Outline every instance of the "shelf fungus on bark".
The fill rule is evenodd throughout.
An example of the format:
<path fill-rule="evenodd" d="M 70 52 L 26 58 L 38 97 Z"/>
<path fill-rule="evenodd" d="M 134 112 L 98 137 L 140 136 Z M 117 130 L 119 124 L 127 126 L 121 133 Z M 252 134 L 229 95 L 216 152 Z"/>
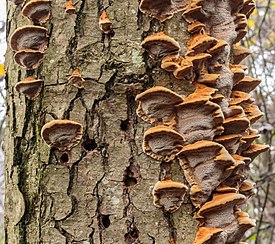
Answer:
<path fill-rule="evenodd" d="M 187 1 L 185 0 L 152 0 L 142 0 L 140 3 L 139 8 L 141 12 L 157 19 L 161 22 L 163 22 L 171 18 L 172 18 L 173 14 L 174 14 L 183 10 L 187 5 Z"/>
<path fill-rule="evenodd" d="M 191 187 L 191 191 L 190 194 L 192 203 L 197 207 L 199 207 L 208 200 L 211 194 L 215 189 L 218 186 L 230 175 L 232 171 L 231 167 L 235 165 L 235 161 L 232 157 L 223 146 L 215 142 L 209 141 L 200 141 L 193 144 L 190 144 L 186 146 L 179 152 L 177 156 L 180 160 L 181 167 L 188 182 Z"/>
<path fill-rule="evenodd" d="M 35 79 L 35 77 L 31 76 L 19 82 L 15 85 L 15 89 L 19 92 L 24 94 L 29 100 L 35 100 L 39 95 L 42 89 L 43 85 L 43 80 L 39 79 Z"/>
<path fill-rule="evenodd" d="M 250 125 L 252 125 L 263 116 L 263 114 L 259 109 L 257 105 L 251 104 L 246 104 L 248 105 L 244 106 L 244 111 L 246 115 L 250 122 Z"/>
<path fill-rule="evenodd" d="M 180 134 L 166 126 L 157 126 L 152 128 L 151 128 L 145 132 L 144 137 L 143 148 L 144 152 L 153 158 L 157 160 L 168 162 L 172 161 L 175 157 L 175 156 L 182 148 L 184 143 L 184 139 Z"/>
<path fill-rule="evenodd" d="M 44 57 L 44 52 L 32 50 L 23 50 L 16 52 L 14 56 L 14 61 L 19 65 L 29 70 L 32 70 L 38 68 L 42 62 Z"/>
<path fill-rule="evenodd" d="M 178 79 L 184 79 L 189 81 L 192 82 L 195 77 L 194 69 L 193 68 L 193 64 L 191 60 L 189 59 L 183 59 L 179 66 L 175 71 L 174 69 L 173 75 Z"/>
<path fill-rule="evenodd" d="M 183 102 L 183 98 L 176 93 L 164 87 L 156 86 L 145 91 L 136 96 L 136 101 L 139 102 L 137 110 L 137 115 L 146 121 L 152 124 L 159 124 L 170 125 L 175 123 L 175 105 Z"/>
<path fill-rule="evenodd" d="M 215 137 L 214 141 L 224 146 L 229 153 L 231 154 L 235 154 L 238 150 L 242 142 L 241 143 L 242 135 L 240 134 L 232 134 L 228 135 L 224 135 L 216 137 Z"/>
<path fill-rule="evenodd" d="M 195 239 L 193 243 L 194 244 L 222 244 L 226 242 L 227 236 L 223 231 L 223 229 L 219 228 L 212 228 L 204 227 L 200 227 L 198 231 Z"/>
<path fill-rule="evenodd" d="M 229 117 L 225 119 L 223 124 L 224 130 L 224 135 L 236 134 L 240 134 L 244 132 L 249 128 L 250 124 L 250 122 L 245 115 L 244 112 L 243 113 L 230 117 Z"/>
<path fill-rule="evenodd" d="M 43 126 L 41 131 L 41 135 L 43 139 L 51 148 L 55 148 L 59 150 L 58 159 L 60 163 L 63 163 L 70 164 L 70 155 L 71 149 L 77 145 L 80 141 L 82 138 L 83 132 L 83 128 L 81 124 L 70 120 L 54 120 L 52 121 L 47 123 Z"/>
<path fill-rule="evenodd" d="M 154 59 L 161 59 L 167 56 L 172 55 L 176 55 L 180 52 L 180 47 L 179 43 L 172 38 L 162 32 L 158 32 L 145 38 L 141 44 L 144 49 L 148 52 L 150 57 Z"/>
<path fill-rule="evenodd" d="M 240 210 L 241 209 L 236 209 L 234 213 L 235 217 L 235 220 L 228 226 L 224 228 L 224 233 L 225 231 L 227 235 L 227 239 L 226 244 L 231 244 L 240 243 L 240 242 L 244 235 L 247 230 L 251 228 L 256 226 L 256 222 L 253 218 L 252 220 L 247 213 Z"/>
<path fill-rule="evenodd" d="M 107 14 L 106 10 L 103 10 L 100 16 L 99 21 L 99 26 L 102 32 L 107 35 L 112 35 L 113 32 L 112 23 Z"/>
<path fill-rule="evenodd" d="M 230 226 L 234 222 L 236 218 L 234 214 L 234 210 L 236 206 L 239 206 L 245 203 L 247 198 L 244 195 L 236 193 L 216 193 L 211 200 L 207 202 L 200 208 L 195 217 L 199 220 L 202 226 L 207 227 L 216 228 L 220 228 L 225 229 L 223 228 Z"/>
<path fill-rule="evenodd" d="M 169 72 L 173 72 L 174 71 L 178 68 L 180 67 L 182 60 L 183 62 L 183 57 L 182 57 L 178 55 L 169 55 L 171 56 L 167 56 L 162 59 L 161 64 L 161 68 Z"/>
<path fill-rule="evenodd" d="M 238 64 L 242 62 L 245 58 L 251 54 L 251 51 L 248 49 L 239 45 L 233 45 L 232 48 L 232 54 L 233 62 L 234 64 Z"/>
<path fill-rule="evenodd" d="M 193 93 L 183 100 L 185 101 L 176 106 L 176 129 L 185 139 L 187 144 L 202 140 L 213 140 L 214 136 L 223 133 L 223 128 L 222 126 L 224 118 L 221 110 L 219 105 L 210 101 L 210 97 L 204 97 L 197 93 Z"/>
<path fill-rule="evenodd" d="M 80 70 L 74 70 L 70 76 L 69 75 L 68 80 L 69 84 L 70 84 L 80 89 L 83 88 L 84 88 L 84 84 L 85 80 L 82 77 L 79 71 Z"/>
<path fill-rule="evenodd" d="M 191 56 L 195 55 L 196 54 L 206 52 L 207 49 L 209 49 L 214 46 L 218 43 L 218 41 L 217 39 L 206 34 L 197 34 L 199 35 L 195 35 L 187 44 L 188 44 L 188 51 L 186 55 Z"/>
<path fill-rule="evenodd" d="M 47 48 L 48 42 L 48 38 L 47 29 L 43 27 L 31 25 L 27 25 L 16 29 L 14 33 L 11 35 L 10 40 L 10 45 L 11 49 L 15 51 L 28 50 L 45 51 Z"/>
<path fill-rule="evenodd" d="M 257 185 L 253 182 L 248 180 L 244 180 L 246 181 L 243 181 L 241 185 L 239 190 L 241 194 L 245 195 L 248 198 L 254 195 L 255 195 L 255 185 Z"/>
<path fill-rule="evenodd" d="M 23 17 L 24 16 L 28 18 L 36 24 L 42 24 L 48 21 L 50 17 L 51 13 L 50 6 L 50 0 L 32 0 L 25 4 L 25 5 L 22 10 Z"/>
<path fill-rule="evenodd" d="M 236 91 L 240 91 L 248 93 L 254 90 L 261 82 L 261 80 L 259 79 L 254 78 L 247 76 L 244 77 L 244 78 L 235 84 L 234 85 L 233 90 Z"/>
<path fill-rule="evenodd" d="M 240 14 L 241 13 L 245 14 L 247 18 L 249 18 L 251 14 L 252 14 L 256 7 L 256 4 L 254 0 L 244 0 L 244 3 L 242 9 L 240 10 Z"/>
<path fill-rule="evenodd" d="M 154 187 L 153 190 L 154 201 L 153 202 L 156 207 L 161 208 L 166 212 L 168 212 L 172 213 L 176 211 L 180 208 L 187 190 L 188 189 L 186 185 L 180 182 L 176 182 L 168 179 L 165 180 L 157 182 Z"/>
<path fill-rule="evenodd" d="M 66 3 L 65 8 L 65 12 L 70 15 L 75 14 L 76 10 L 76 8 L 73 4 L 72 0 L 68 0 Z"/>
<path fill-rule="evenodd" d="M 206 32 L 205 29 L 206 31 L 206 25 L 198 21 L 195 21 L 189 24 L 188 25 L 188 32 L 192 35 L 198 34 L 202 34 Z"/>
<path fill-rule="evenodd" d="M 260 154 L 268 150 L 269 150 L 269 146 L 267 145 L 255 144 L 250 145 L 245 151 L 243 151 L 241 155 L 247 157 L 249 157 L 251 160 L 252 161 Z"/>
<path fill-rule="evenodd" d="M 241 152 L 247 149 L 254 141 L 260 137 L 261 136 L 257 133 L 249 132 L 249 134 L 245 135 L 242 136 L 242 143 L 239 148 L 240 153 Z"/>

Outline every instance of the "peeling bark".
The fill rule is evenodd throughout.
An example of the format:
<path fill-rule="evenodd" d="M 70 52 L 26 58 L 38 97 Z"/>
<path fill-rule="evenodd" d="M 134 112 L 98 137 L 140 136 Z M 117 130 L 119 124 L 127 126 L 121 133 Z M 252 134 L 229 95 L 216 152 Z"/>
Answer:
<path fill-rule="evenodd" d="M 7 127 L 5 139 L 6 163 L 6 182 L 5 223 L 6 243 L 125 243 L 150 243 L 165 244 L 173 240 L 179 243 L 192 243 L 197 229 L 197 224 L 192 217 L 192 206 L 187 198 L 179 211 L 173 214 L 164 214 L 152 205 L 152 190 L 154 185 L 161 177 L 160 171 L 164 170 L 164 166 L 142 153 L 142 138 L 145 130 L 149 128 L 146 123 L 137 118 L 135 96 L 155 84 L 169 87 L 185 97 L 194 89 L 189 83 L 183 86 L 182 82 L 163 70 L 146 55 L 140 44 L 145 37 L 157 31 L 162 31 L 174 37 L 182 46 L 182 51 L 186 50 L 185 43 L 188 38 L 187 27 L 179 12 L 172 19 L 162 24 L 138 12 L 138 1 L 97 1 L 79 0 L 76 5 L 77 10 L 75 15 L 66 15 L 64 9 L 65 1 L 52 1 L 52 19 L 44 25 L 49 31 L 50 40 L 43 64 L 35 71 L 25 71 L 13 62 L 13 52 L 8 50 L 6 56 L 7 77 L 6 81 L 7 95 Z M 40 134 L 42 126 L 53 119 L 71 119 L 84 125 L 84 134 L 82 142 L 72 150 L 72 167 L 57 164 L 57 152 L 43 143 Z M 44 79 L 44 87 L 40 96 L 36 101 L 30 101 L 15 91 L 14 85 L 29 74 Z M 28 20 L 22 16 L 20 7 L 9 3 L 8 8 L 8 26 L 7 31 L 9 36 L 18 27 L 27 24 Z M 106 8 L 113 25 L 115 35 L 110 38 L 103 36 L 98 26 L 98 21 L 101 11 Z M 72 73 L 72 69 L 79 69 L 84 79 L 84 89 L 79 90 L 68 83 L 66 76 Z M 184 181 L 179 165 L 176 161 L 170 170 L 175 180 Z"/>

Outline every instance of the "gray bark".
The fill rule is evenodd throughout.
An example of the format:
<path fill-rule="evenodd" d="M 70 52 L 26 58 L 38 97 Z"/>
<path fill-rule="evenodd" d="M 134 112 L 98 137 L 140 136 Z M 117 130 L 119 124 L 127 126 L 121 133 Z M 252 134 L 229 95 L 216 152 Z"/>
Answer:
<path fill-rule="evenodd" d="M 142 150 L 143 133 L 150 125 L 137 118 L 135 96 L 144 90 L 155 85 L 162 85 L 175 91 L 184 96 L 190 93 L 193 88 L 164 71 L 145 54 L 140 44 L 144 37 L 155 32 L 162 31 L 179 41 L 184 53 L 187 37 L 186 24 L 179 13 L 170 20 L 162 24 L 138 12 L 138 1 L 97 1 L 79 0 L 76 15 L 66 15 L 64 9 L 65 1 L 52 1 L 52 18 L 45 26 L 49 30 L 50 40 L 43 64 L 36 72 L 22 70 L 13 60 L 13 52 L 9 49 L 6 55 L 7 85 L 7 127 L 5 136 L 6 168 L 5 231 L 7 243 L 96 243 L 155 243 L 159 244 L 178 243 L 192 244 L 198 226 L 191 215 L 193 210 L 187 195 L 181 209 L 173 214 L 164 214 L 161 210 L 154 207 L 152 201 L 152 188 L 159 179 L 162 165 L 144 154 Z M 73 120 L 82 124 L 85 132 L 82 142 L 72 150 L 74 164 L 70 167 L 58 164 L 54 152 L 41 139 L 40 132 L 43 125 L 55 118 Z M 32 102 L 14 90 L 14 84 L 31 74 L 44 79 L 44 89 L 36 101 Z M 28 20 L 21 15 L 21 8 L 9 2 L 8 9 L 8 36 L 18 27 L 29 24 Z M 106 7 L 116 35 L 110 39 L 103 39 L 98 24 L 99 13 Z M 86 78 L 84 90 L 79 90 L 67 83 L 66 75 L 70 74 L 76 68 L 80 70 L 82 75 Z M 185 181 L 183 174 L 176 160 L 172 165 L 173 180 Z"/>

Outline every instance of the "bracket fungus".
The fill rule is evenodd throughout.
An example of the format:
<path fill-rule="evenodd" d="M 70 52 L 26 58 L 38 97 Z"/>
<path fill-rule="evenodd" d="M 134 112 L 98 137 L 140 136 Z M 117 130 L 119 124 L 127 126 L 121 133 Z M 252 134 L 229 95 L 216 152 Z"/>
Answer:
<path fill-rule="evenodd" d="M 38 68 L 42 62 L 44 57 L 44 52 L 32 50 L 23 50 L 16 52 L 14 56 L 14 61 L 19 65 L 29 70 L 32 70 Z"/>
<path fill-rule="evenodd" d="M 36 24 L 42 24 L 48 21 L 50 17 L 51 13 L 50 8 L 50 0 L 30 0 L 30 1 L 26 3 L 22 10 L 22 14 L 26 17 L 33 21 Z"/>
<path fill-rule="evenodd" d="M 154 200 L 153 202 L 156 207 L 161 208 L 166 212 L 168 212 L 172 213 L 178 210 L 180 207 L 183 201 L 183 199 L 187 190 L 188 189 L 186 185 L 180 182 L 176 182 L 169 179 L 165 179 L 167 180 L 159 181 L 154 185 L 153 192 Z"/>
<path fill-rule="evenodd" d="M 112 35 L 113 33 L 112 23 L 109 18 L 107 14 L 106 10 L 103 10 L 100 16 L 99 21 L 99 26 L 102 32 L 107 35 Z"/>
<path fill-rule="evenodd" d="M 140 11 L 159 20 L 161 22 L 163 22 L 169 19 L 173 16 L 173 14 L 181 11 L 185 8 L 187 4 L 187 0 L 153 0 L 155 1 L 149 0 L 142 0 L 139 6 Z"/>
<path fill-rule="evenodd" d="M 234 85 L 233 90 L 236 91 L 240 91 L 248 93 L 254 90 L 261 82 L 261 80 L 259 79 L 254 78 L 247 76 L 244 77 L 244 78 L 235 84 Z"/>
<path fill-rule="evenodd" d="M 215 142 L 209 141 L 200 141 L 193 144 L 190 144 L 186 146 L 178 153 L 178 157 L 185 176 L 188 182 L 191 187 L 190 195 L 192 203 L 197 207 L 199 207 L 208 200 L 208 199 L 217 186 L 221 184 L 231 173 L 231 169 L 230 167 L 235 165 L 235 161 L 232 157 L 223 146 Z"/>
<path fill-rule="evenodd" d="M 70 163 L 70 153 L 71 149 L 77 145 L 80 141 L 82 138 L 83 132 L 83 128 L 81 124 L 70 120 L 54 120 L 52 121 L 47 123 L 43 126 L 41 131 L 41 135 L 43 139 L 51 148 L 55 148 L 59 150 L 58 160 L 62 163 Z"/>
<path fill-rule="evenodd" d="M 166 126 L 157 126 L 152 128 L 151 128 L 145 132 L 144 137 L 143 148 L 144 152 L 153 158 L 158 160 L 167 162 L 172 161 L 175 157 L 175 156 L 182 148 L 184 143 L 184 139 L 180 134 Z"/>
<path fill-rule="evenodd" d="M 42 52 L 46 50 L 48 43 L 48 38 L 47 29 L 43 27 L 31 25 L 27 25 L 16 29 L 14 33 L 11 35 L 10 40 L 10 45 L 11 49 L 15 51 L 26 50 L 31 50 L 42 51 Z"/>
<path fill-rule="evenodd" d="M 82 77 L 79 71 L 80 70 L 74 70 L 70 76 L 68 78 L 69 84 L 71 84 L 76 87 L 80 89 L 83 88 L 84 88 L 84 84 L 85 80 Z"/>
<path fill-rule="evenodd" d="M 39 79 L 34 79 L 36 78 L 31 76 L 19 82 L 15 85 L 15 89 L 19 92 L 24 94 L 29 100 L 35 100 L 39 95 L 42 89 L 43 85 L 43 80 Z"/>
<path fill-rule="evenodd" d="M 198 231 L 195 239 L 193 243 L 194 244 L 222 244 L 226 242 L 227 236 L 223 231 L 223 229 L 219 228 L 214 228 L 200 227 Z"/>
<path fill-rule="evenodd" d="M 66 13 L 70 15 L 75 14 L 76 10 L 76 8 L 73 4 L 72 0 L 68 0 L 66 3 L 65 10 Z"/>
<path fill-rule="evenodd" d="M 144 49 L 148 52 L 150 57 L 154 59 L 160 59 L 170 55 L 174 55 L 179 53 L 180 49 L 180 47 L 179 43 L 172 38 L 162 32 L 158 32 L 145 38 L 141 44 Z"/>
<path fill-rule="evenodd" d="M 183 102 L 183 98 L 176 93 L 164 87 L 158 86 L 149 89 L 136 96 L 136 99 L 139 103 L 137 110 L 138 116 L 144 120 L 152 124 L 156 124 L 161 123 L 159 124 L 170 125 L 175 123 L 175 105 Z"/>

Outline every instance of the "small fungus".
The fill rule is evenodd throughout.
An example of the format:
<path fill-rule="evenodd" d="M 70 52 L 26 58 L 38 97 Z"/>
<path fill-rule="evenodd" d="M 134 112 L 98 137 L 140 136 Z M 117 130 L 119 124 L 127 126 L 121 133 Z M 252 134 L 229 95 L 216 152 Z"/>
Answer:
<path fill-rule="evenodd" d="M 68 77 L 69 84 L 70 84 L 80 89 L 83 88 L 84 88 L 84 84 L 85 80 L 82 78 L 80 73 L 79 70 L 75 70 L 71 73 L 73 74 Z"/>
<path fill-rule="evenodd" d="M 244 151 L 242 153 L 243 156 L 251 158 L 251 162 L 252 161 L 260 154 L 268 150 L 269 150 L 269 146 L 267 145 L 253 144 L 251 145 Z"/>
<path fill-rule="evenodd" d="M 70 153 L 71 149 L 77 145 L 80 141 L 82 137 L 83 133 L 83 129 L 82 125 L 76 122 L 69 120 L 54 120 L 52 121 L 47 123 L 43 126 L 41 131 L 41 135 L 43 139 L 51 148 L 55 148 L 59 150 L 58 160 L 62 163 L 70 163 Z"/>
<path fill-rule="evenodd" d="M 28 50 L 45 51 L 47 47 L 48 42 L 48 38 L 47 29 L 43 27 L 31 25 L 27 25 L 16 29 L 14 33 L 11 35 L 10 40 L 10 45 L 11 49 L 15 51 Z"/>
<path fill-rule="evenodd" d="M 143 149 L 145 153 L 149 155 L 153 158 L 162 161 L 168 162 L 174 159 L 175 155 L 182 149 L 184 143 L 184 139 L 180 134 L 166 126 L 157 126 L 152 128 L 151 128 L 145 132 L 144 137 Z"/>
<path fill-rule="evenodd" d="M 29 70 L 32 70 L 38 68 L 42 62 L 44 57 L 44 52 L 32 50 L 23 50 L 15 53 L 14 57 L 14 61 L 19 65 Z"/>
<path fill-rule="evenodd" d="M 113 32 L 112 23 L 109 18 L 106 11 L 104 10 L 103 10 L 100 16 L 99 21 L 99 26 L 102 32 L 107 35 L 112 35 Z"/>
<path fill-rule="evenodd" d="M 254 78 L 247 76 L 244 77 L 244 78 L 235 84 L 234 85 L 233 90 L 236 91 L 240 91 L 248 93 L 254 90 L 261 82 L 261 80 L 259 79 Z"/>
<path fill-rule="evenodd" d="M 178 42 L 177 42 L 172 38 L 166 35 L 162 32 L 160 32 L 149 36 L 145 38 L 141 44 L 144 49 L 148 52 L 150 57 L 154 59 L 161 59 L 167 56 L 172 55 L 178 54 L 180 50 L 180 46 Z"/>
<path fill-rule="evenodd" d="M 18 82 L 15 86 L 15 89 L 19 92 L 24 94 L 27 98 L 31 100 L 35 100 L 39 95 L 43 85 L 43 80 L 39 79 L 35 79 L 35 77 L 31 77 L 28 77 L 22 81 Z"/>
<path fill-rule="evenodd" d="M 161 22 L 163 22 L 172 17 L 174 13 L 180 12 L 181 11 L 186 7 L 187 3 L 185 0 L 153 0 L 155 1 L 149 0 L 141 0 L 141 2 L 139 8 L 141 12 L 153 17 L 157 19 Z"/>
<path fill-rule="evenodd" d="M 194 244 L 221 244 L 226 242 L 227 236 L 223 231 L 223 229 L 219 228 L 214 228 L 200 227 L 198 231 L 195 239 L 193 243 Z"/>
<path fill-rule="evenodd" d="M 51 13 L 50 12 L 50 0 L 31 0 L 23 7 L 22 12 L 23 16 L 27 17 L 31 20 L 36 24 L 42 24 L 48 21 L 50 17 Z"/>
<path fill-rule="evenodd" d="M 178 68 L 179 68 L 181 63 L 183 59 L 181 56 L 177 55 L 170 55 L 172 56 L 167 56 L 162 59 L 161 64 L 161 68 L 169 72 L 173 72 L 174 71 Z"/>
<path fill-rule="evenodd" d="M 65 10 L 66 13 L 70 15 L 75 14 L 76 10 L 76 8 L 73 4 L 72 0 L 68 0 L 66 3 Z"/>
<path fill-rule="evenodd" d="M 242 62 L 245 58 L 251 54 L 251 51 L 246 48 L 243 47 L 239 45 L 234 45 L 232 46 L 233 62 L 234 64 L 238 64 Z"/>
<path fill-rule="evenodd" d="M 173 213 L 179 209 L 183 201 L 184 196 L 187 190 L 187 186 L 180 182 L 176 182 L 171 180 L 166 179 L 168 180 L 158 181 L 155 185 L 153 191 L 154 200 L 153 202 L 155 206 L 159 208 L 163 208 L 164 211 L 167 212 Z"/>

